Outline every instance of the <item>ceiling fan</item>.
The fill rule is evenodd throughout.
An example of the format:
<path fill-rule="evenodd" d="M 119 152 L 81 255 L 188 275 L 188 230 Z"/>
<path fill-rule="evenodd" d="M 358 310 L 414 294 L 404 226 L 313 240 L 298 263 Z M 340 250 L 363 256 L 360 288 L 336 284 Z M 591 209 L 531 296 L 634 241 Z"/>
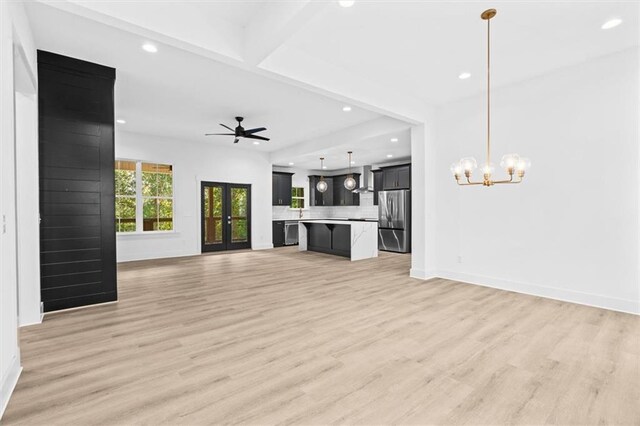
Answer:
<path fill-rule="evenodd" d="M 267 130 L 265 127 L 261 127 L 252 129 L 244 129 L 241 124 L 243 120 L 243 117 L 234 117 L 238 121 L 238 125 L 235 130 L 228 126 L 220 123 L 221 126 L 233 132 L 234 133 L 217 133 L 205 134 L 205 136 L 216 135 L 220 135 L 235 136 L 234 143 L 238 143 L 239 139 L 242 138 L 256 139 L 261 140 L 268 141 L 271 139 L 254 134 L 256 133 Z"/>

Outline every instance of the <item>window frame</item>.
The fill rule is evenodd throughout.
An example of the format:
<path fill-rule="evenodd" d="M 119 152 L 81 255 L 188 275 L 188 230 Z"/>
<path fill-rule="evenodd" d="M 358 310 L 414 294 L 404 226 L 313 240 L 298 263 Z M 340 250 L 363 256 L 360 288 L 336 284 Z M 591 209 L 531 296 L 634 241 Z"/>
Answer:
<path fill-rule="evenodd" d="M 136 186 L 135 201 L 136 199 L 136 230 L 131 232 L 116 232 L 117 236 L 137 235 L 135 236 L 146 235 L 171 234 L 177 233 L 175 209 L 175 201 L 176 197 L 175 190 L 175 165 L 170 162 L 145 160 L 125 158 L 115 158 L 116 162 L 121 161 L 135 162 L 136 166 L 135 170 Z M 160 196 L 144 196 L 142 186 L 142 163 L 149 164 L 159 164 L 171 166 L 172 176 L 172 197 Z M 144 231 L 144 211 L 143 213 L 144 201 L 146 198 L 151 199 L 164 199 L 171 200 L 172 212 L 172 230 L 160 230 Z M 122 197 L 128 197 L 133 198 L 133 196 L 119 196 Z M 119 194 L 114 194 L 116 199 Z"/>
<path fill-rule="evenodd" d="M 302 207 L 296 207 L 290 206 L 290 208 L 294 210 L 298 210 L 302 209 L 302 210 L 306 209 L 305 202 L 305 190 L 304 186 L 292 186 L 292 195 L 291 194 L 292 203 L 293 205 L 293 200 L 301 200 L 302 202 Z M 302 196 L 295 196 L 294 197 L 293 192 L 296 189 L 301 189 L 302 191 Z"/>

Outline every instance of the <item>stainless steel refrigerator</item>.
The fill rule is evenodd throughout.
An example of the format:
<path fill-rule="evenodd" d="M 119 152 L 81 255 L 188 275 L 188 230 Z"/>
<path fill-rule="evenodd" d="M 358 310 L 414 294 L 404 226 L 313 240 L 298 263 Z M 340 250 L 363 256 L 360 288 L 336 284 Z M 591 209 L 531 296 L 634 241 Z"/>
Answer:
<path fill-rule="evenodd" d="M 407 253 L 411 252 L 411 229 L 410 225 L 411 221 L 410 214 L 411 210 L 410 197 L 410 190 L 393 190 L 391 191 L 380 191 L 378 194 L 378 223 L 379 233 L 378 238 L 379 246 L 379 250 Z"/>

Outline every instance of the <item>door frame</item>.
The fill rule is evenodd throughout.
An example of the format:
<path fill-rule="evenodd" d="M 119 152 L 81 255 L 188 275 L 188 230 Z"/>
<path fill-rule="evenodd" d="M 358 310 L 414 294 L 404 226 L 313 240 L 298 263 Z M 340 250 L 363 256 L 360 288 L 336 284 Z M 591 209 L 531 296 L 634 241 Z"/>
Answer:
<path fill-rule="evenodd" d="M 251 234 L 251 184 L 244 184 L 224 182 L 208 181 L 201 181 L 199 194 L 200 200 L 200 216 L 201 238 L 201 253 L 217 251 L 223 251 L 245 249 L 252 249 Z M 224 207 L 223 217 L 228 215 L 231 203 L 231 188 L 243 188 L 247 189 L 247 241 L 240 243 L 233 243 L 228 240 L 230 232 L 230 224 L 223 224 L 222 232 L 223 234 L 223 244 L 205 244 L 205 233 L 204 216 L 203 214 L 205 205 L 203 193 L 205 187 L 209 186 L 222 186 L 224 196 L 223 209 Z"/>

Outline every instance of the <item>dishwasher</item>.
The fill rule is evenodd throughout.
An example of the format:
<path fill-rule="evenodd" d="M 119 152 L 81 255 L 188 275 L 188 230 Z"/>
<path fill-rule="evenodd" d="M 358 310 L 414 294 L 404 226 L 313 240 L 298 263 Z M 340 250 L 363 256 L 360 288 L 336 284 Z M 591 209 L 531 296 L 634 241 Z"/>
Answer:
<path fill-rule="evenodd" d="M 298 244 L 298 221 L 285 221 L 285 238 L 284 245 L 294 245 Z"/>

